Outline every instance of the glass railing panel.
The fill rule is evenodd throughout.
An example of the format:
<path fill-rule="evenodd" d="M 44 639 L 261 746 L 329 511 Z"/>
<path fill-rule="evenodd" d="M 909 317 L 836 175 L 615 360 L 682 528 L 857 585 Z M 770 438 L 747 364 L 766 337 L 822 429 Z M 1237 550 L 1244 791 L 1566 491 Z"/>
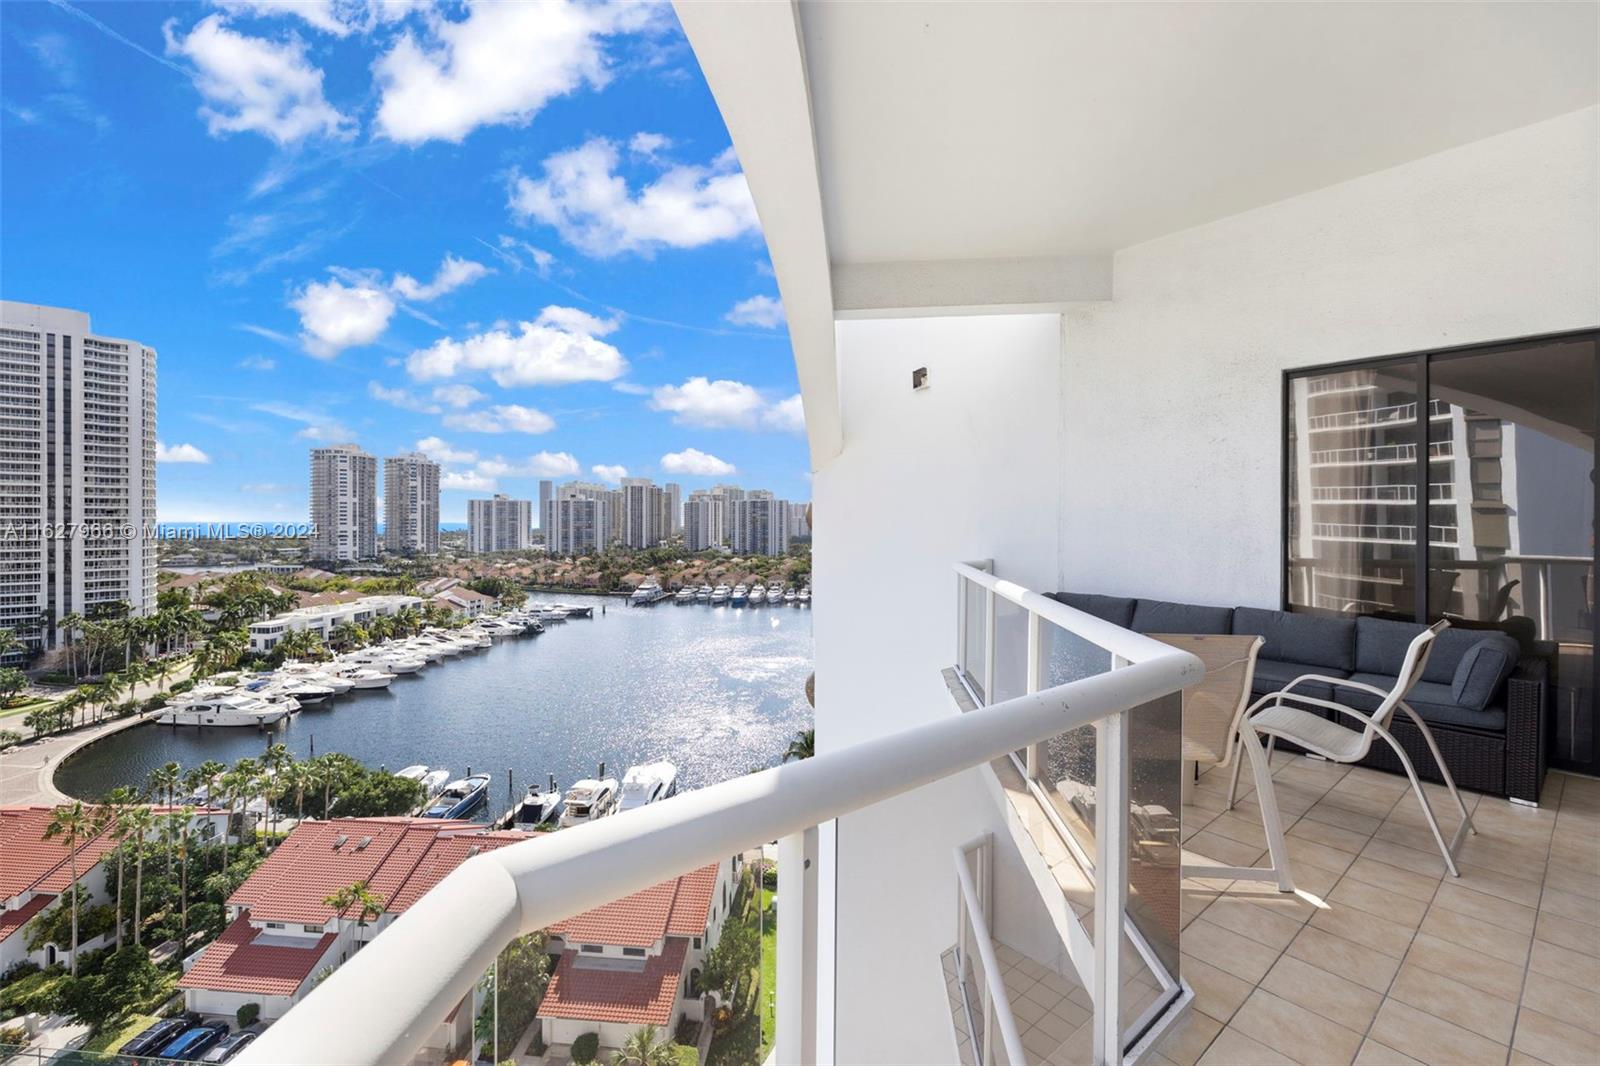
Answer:
<path fill-rule="evenodd" d="M 1181 881 L 1181 860 L 1182 700 L 1176 694 L 1131 710 L 1129 721 L 1129 884 L 1128 915 L 1169 974 L 1178 976 Z"/>
<path fill-rule="evenodd" d="M 1059 819 L 1092 864 L 1094 860 L 1095 731 L 1091 725 L 1056 735 L 1039 746 L 1034 777 Z M 1040 630 L 1041 687 L 1047 688 L 1101 674 L 1113 667 L 1110 653 L 1073 632 L 1041 619 Z"/>
<path fill-rule="evenodd" d="M 961 646 L 962 656 L 961 668 L 967 682 L 980 703 L 986 703 L 986 654 L 987 644 L 986 605 L 987 590 L 969 581 L 962 580 L 963 637 Z"/>
<path fill-rule="evenodd" d="M 994 673 L 990 703 L 997 703 L 1026 694 L 1029 690 L 1027 672 L 1030 611 L 1001 597 L 996 597 L 995 607 L 994 658 Z"/>

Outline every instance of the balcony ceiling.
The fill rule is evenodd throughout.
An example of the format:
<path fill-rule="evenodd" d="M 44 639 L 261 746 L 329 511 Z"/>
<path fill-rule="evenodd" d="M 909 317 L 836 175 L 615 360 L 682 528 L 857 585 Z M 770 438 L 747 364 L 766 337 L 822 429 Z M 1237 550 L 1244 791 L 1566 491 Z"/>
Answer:
<path fill-rule="evenodd" d="M 1417 4 L 1087 4 L 811 3 L 799 5 L 828 253 L 836 271 L 842 265 L 1098 255 L 1588 106 L 1597 100 L 1597 6 L 1589 3 Z"/>

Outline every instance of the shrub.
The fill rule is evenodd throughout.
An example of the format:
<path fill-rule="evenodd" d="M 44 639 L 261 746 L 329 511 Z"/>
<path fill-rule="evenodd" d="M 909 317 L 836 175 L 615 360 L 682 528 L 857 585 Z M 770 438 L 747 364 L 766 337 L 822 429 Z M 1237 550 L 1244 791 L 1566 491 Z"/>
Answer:
<path fill-rule="evenodd" d="M 580 1035 L 571 1045 L 571 1053 L 572 1061 L 579 1066 L 583 1066 L 594 1061 L 598 1052 L 599 1042 L 599 1036 L 594 1031 Z"/>
<path fill-rule="evenodd" d="M 193 679 L 187 678 L 174 683 L 169 689 L 169 694 L 175 695 L 185 693 L 189 691 L 194 687 L 195 683 Z"/>
<path fill-rule="evenodd" d="M 21 1026 L 0 1028 L 0 1046 L 8 1045 L 13 1046 L 23 1045 L 29 1039 L 26 1029 Z"/>
<path fill-rule="evenodd" d="M 151 711 L 158 710 L 166 706 L 167 701 L 167 697 L 161 694 L 157 694 L 149 697 L 144 700 L 141 706 L 144 711 Z"/>
<path fill-rule="evenodd" d="M 261 1010 L 260 1004 L 252 1002 L 244 1004 L 236 1011 L 236 1020 L 238 1028 L 243 1029 L 255 1024 L 259 1019 Z"/>

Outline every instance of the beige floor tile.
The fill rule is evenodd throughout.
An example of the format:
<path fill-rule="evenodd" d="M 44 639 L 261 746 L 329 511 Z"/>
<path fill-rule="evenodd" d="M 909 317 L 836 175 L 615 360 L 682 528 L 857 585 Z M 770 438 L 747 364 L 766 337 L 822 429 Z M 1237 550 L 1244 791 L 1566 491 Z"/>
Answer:
<path fill-rule="evenodd" d="M 1463 886 L 1531 907 L 1539 905 L 1540 883 L 1510 876 L 1463 861 L 1458 864 L 1460 876 L 1457 882 Z"/>
<path fill-rule="evenodd" d="M 1165 1035 L 1155 1049 L 1156 1053 L 1164 1056 L 1178 1066 L 1194 1066 L 1223 1028 L 1223 1023 L 1202 1013 L 1192 1011 Z"/>
<path fill-rule="evenodd" d="M 1481 1066 L 1504 1062 L 1508 1049 L 1504 1046 L 1391 998 L 1384 1003 L 1369 1033 L 1370 1037 L 1429 1066 Z"/>
<path fill-rule="evenodd" d="M 1475 950 L 1420 932 L 1414 939 L 1406 961 L 1451 978 L 1514 1003 L 1520 994 L 1524 967 L 1509 963 L 1485 956 Z"/>
<path fill-rule="evenodd" d="M 1523 933 L 1489 924 L 1475 917 L 1436 906 L 1431 909 L 1419 928 L 1420 932 L 1467 947 L 1493 958 L 1521 966 L 1525 964 L 1532 937 L 1531 933 Z"/>
<path fill-rule="evenodd" d="M 1309 817 L 1300 818 L 1288 832 L 1288 837 L 1300 837 L 1311 840 L 1317 843 L 1356 855 L 1364 848 L 1370 839 L 1370 835 L 1336 825 L 1332 825 Z"/>
<path fill-rule="evenodd" d="M 1550 1066 L 1552 1065 L 1516 1049 L 1512 1049 L 1508 1062 L 1508 1066 Z"/>
<path fill-rule="evenodd" d="M 1593 1034 L 1531 1009 L 1524 1007 L 1519 1014 L 1513 1047 L 1554 1066 L 1590 1066 L 1600 1060 L 1600 1048 Z"/>
<path fill-rule="evenodd" d="M 1540 902 L 1540 911 L 1573 921 L 1580 922 L 1593 926 L 1600 926 L 1600 900 L 1551 888 L 1546 886 Z M 1600 938 L 1600 931 L 1596 931 L 1595 937 Z"/>
<path fill-rule="evenodd" d="M 1279 951 L 1210 922 L 1203 917 L 1190 924 L 1183 934 L 1183 945 L 1185 950 L 1232 975 L 1254 984 L 1264 976 L 1278 956 Z"/>
<path fill-rule="evenodd" d="M 1600 899 L 1600 872 L 1592 872 L 1562 863 L 1553 862 L 1547 867 L 1544 884 L 1546 889 L 1554 889 L 1593 899 Z"/>
<path fill-rule="evenodd" d="M 1513 1003 L 1409 962 L 1399 972 L 1389 993 L 1391 998 L 1466 1029 L 1499 1044 L 1509 1046 L 1518 1008 Z"/>
<path fill-rule="evenodd" d="M 1341 879 L 1327 897 L 1327 902 L 1332 906 L 1352 907 L 1414 929 L 1420 924 L 1429 907 L 1429 902 L 1397 893 L 1353 876 L 1347 876 Z"/>
<path fill-rule="evenodd" d="M 1362 852 L 1363 856 L 1427 877 L 1438 878 L 1444 876 L 1446 870 L 1441 854 L 1436 850 L 1428 852 L 1376 838 Z"/>
<path fill-rule="evenodd" d="M 1207 825 L 1207 831 L 1253 846 L 1259 850 L 1267 848 L 1267 842 L 1263 824 L 1257 819 L 1248 819 L 1236 812 L 1228 812 L 1218 816 Z"/>
<path fill-rule="evenodd" d="M 1368 857 L 1361 857 L 1351 864 L 1346 876 L 1422 902 L 1430 902 L 1438 887 L 1439 882 L 1437 878 L 1420 875 Z"/>
<path fill-rule="evenodd" d="M 1010 1001 L 1012 1012 L 1019 1027 L 1028 1027 L 1033 1025 L 1047 1012 L 1045 1007 L 1026 996 L 1012 996 Z"/>
<path fill-rule="evenodd" d="M 1311 921 L 1311 926 L 1355 942 L 1396 958 L 1403 957 L 1408 948 L 1414 932 L 1411 927 L 1353 908 L 1340 906 L 1320 911 Z"/>
<path fill-rule="evenodd" d="M 1596 1036 L 1597 1060 L 1600 1060 L 1600 992 L 1592 986 L 1580 987 L 1560 979 L 1531 971 L 1527 976 L 1522 995 L 1522 1006 L 1566 1023 L 1586 1030 Z"/>
<path fill-rule="evenodd" d="M 1033 1026 L 1021 1034 L 1023 1047 L 1031 1061 L 1038 1061 L 1046 1058 L 1056 1050 L 1063 1041 L 1051 1035 L 1047 1031 Z"/>
<path fill-rule="evenodd" d="M 1547 841 L 1514 842 L 1489 838 L 1481 834 L 1465 838 L 1456 854 L 1460 861 L 1533 882 L 1542 880 L 1547 864 L 1549 849 Z"/>
<path fill-rule="evenodd" d="M 1424 1066 L 1417 1060 L 1368 1037 L 1364 1042 L 1354 1061 L 1354 1066 Z"/>
<path fill-rule="evenodd" d="M 1314 966 L 1300 959 L 1286 955 L 1279 959 L 1259 987 L 1356 1032 L 1365 1032 L 1375 1016 L 1383 998 L 1381 994 Z"/>
<path fill-rule="evenodd" d="M 1351 812 L 1382 820 L 1386 819 L 1395 805 L 1396 797 L 1373 796 L 1337 789 L 1329 792 L 1319 800 L 1318 805 L 1336 806 Z"/>
<path fill-rule="evenodd" d="M 1320 800 L 1307 811 L 1303 818 L 1352 831 L 1369 838 L 1383 823 L 1382 818 L 1356 812 L 1323 800 Z"/>
<path fill-rule="evenodd" d="M 1477 891 L 1459 883 L 1456 879 L 1447 878 L 1442 882 L 1433 904 L 1435 908 L 1444 908 L 1496 926 L 1521 933 L 1532 934 L 1538 913 L 1532 908 Z"/>
<path fill-rule="evenodd" d="M 1068 1038 L 1082 1023 L 1081 1019 L 1075 1024 L 1069 1017 L 1059 1013 L 1053 1012 L 1043 1015 L 1032 1027 L 1050 1035 L 1054 1042 L 1049 1050 L 1053 1051 L 1055 1047 Z M 1073 1011 L 1077 1010 L 1076 1005 L 1069 1004 L 1065 1005 Z"/>
<path fill-rule="evenodd" d="M 1530 972 L 1549 976 L 1587 988 L 1600 987 L 1600 958 L 1582 953 L 1567 947 L 1536 938 L 1532 945 L 1529 964 Z"/>
<path fill-rule="evenodd" d="M 1536 923 L 1535 937 L 1600 959 L 1600 937 L 1596 936 L 1593 927 L 1549 913 L 1541 913 Z"/>
<path fill-rule="evenodd" d="M 1399 960 L 1353 942 L 1308 926 L 1297 937 L 1288 950 L 1289 955 L 1377 992 L 1385 992 L 1401 964 Z"/>
<path fill-rule="evenodd" d="M 1200 865 L 1209 864 L 1232 866 L 1253 866 L 1265 850 L 1265 845 L 1258 846 L 1244 843 L 1213 833 L 1209 829 L 1193 836 L 1184 846 L 1184 864 L 1189 865 Z"/>
<path fill-rule="evenodd" d="M 1312 1066 L 1324 1064 L 1347 1064 L 1352 1061 L 1362 1042 L 1362 1034 L 1344 1027 L 1322 1016 L 1264 990 L 1257 989 L 1240 1009 L 1230 1023 L 1231 1027 L 1297 1062 Z"/>
<path fill-rule="evenodd" d="M 1189 982 L 1195 993 L 1195 1009 L 1225 1024 L 1249 995 L 1253 987 L 1251 983 L 1197 958 L 1187 953 L 1193 946 L 1185 940 L 1183 944 L 1185 952 L 1181 960 L 1182 976 Z"/>
<path fill-rule="evenodd" d="M 1227 1026 L 1219 1034 L 1199 1061 L 1198 1066 L 1293 1066 L 1295 1061 L 1279 1053 L 1238 1031 Z"/>
<path fill-rule="evenodd" d="M 1356 856 L 1348 852 L 1304 837 L 1291 835 L 1286 837 L 1285 842 L 1294 870 L 1312 867 L 1323 869 L 1338 874 L 1343 874 L 1354 860 Z"/>
<path fill-rule="evenodd" d="M 1205 911 L 1205 920 L 1238 933 L 1280 952 L 1297 936 L 1302 924 L 1297 918 L 1273 913 L 1266 905 L 1255 905 L 1243 899 L 1225 897 L 1216 901 Z"/>

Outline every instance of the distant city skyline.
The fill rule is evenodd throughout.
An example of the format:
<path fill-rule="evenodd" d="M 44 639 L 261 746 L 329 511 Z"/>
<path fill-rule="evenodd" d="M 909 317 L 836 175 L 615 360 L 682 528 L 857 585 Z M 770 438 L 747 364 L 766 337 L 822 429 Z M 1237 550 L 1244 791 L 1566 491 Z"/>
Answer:
<path fill-rule="evenodd" d="M 163 522 L 307 520 L 306 447 L 351 442 L 379 458 L 421 451 L 440 464 L 441 522 L 464 523 L 469 496 L 533 496 L 540 477 L 589 478 L 615 487 L 629 475 L 682 484 L 684 494 L 734 476 L 792 499 L 810 495 L 796 376 L 778 292 L 748 191 L 715 104 L 668 6 L 484 5 L 326 25 L 287 5 L 9 5 L 0 56 L 8 75 L 1 119 L 5 299 L 83 310 L 106 335 L 137 338 L 160 353 L 158 518 Z M 478 71 L 483 39 L 517 49 L 528 69 Z M 448 83 L 439 107 L 411 108 L 417 78 Z M 468 90 L 486 74 L 506 88 L 491 100 Z M 71 173 L 29 163 L 71 155 Z"/>

